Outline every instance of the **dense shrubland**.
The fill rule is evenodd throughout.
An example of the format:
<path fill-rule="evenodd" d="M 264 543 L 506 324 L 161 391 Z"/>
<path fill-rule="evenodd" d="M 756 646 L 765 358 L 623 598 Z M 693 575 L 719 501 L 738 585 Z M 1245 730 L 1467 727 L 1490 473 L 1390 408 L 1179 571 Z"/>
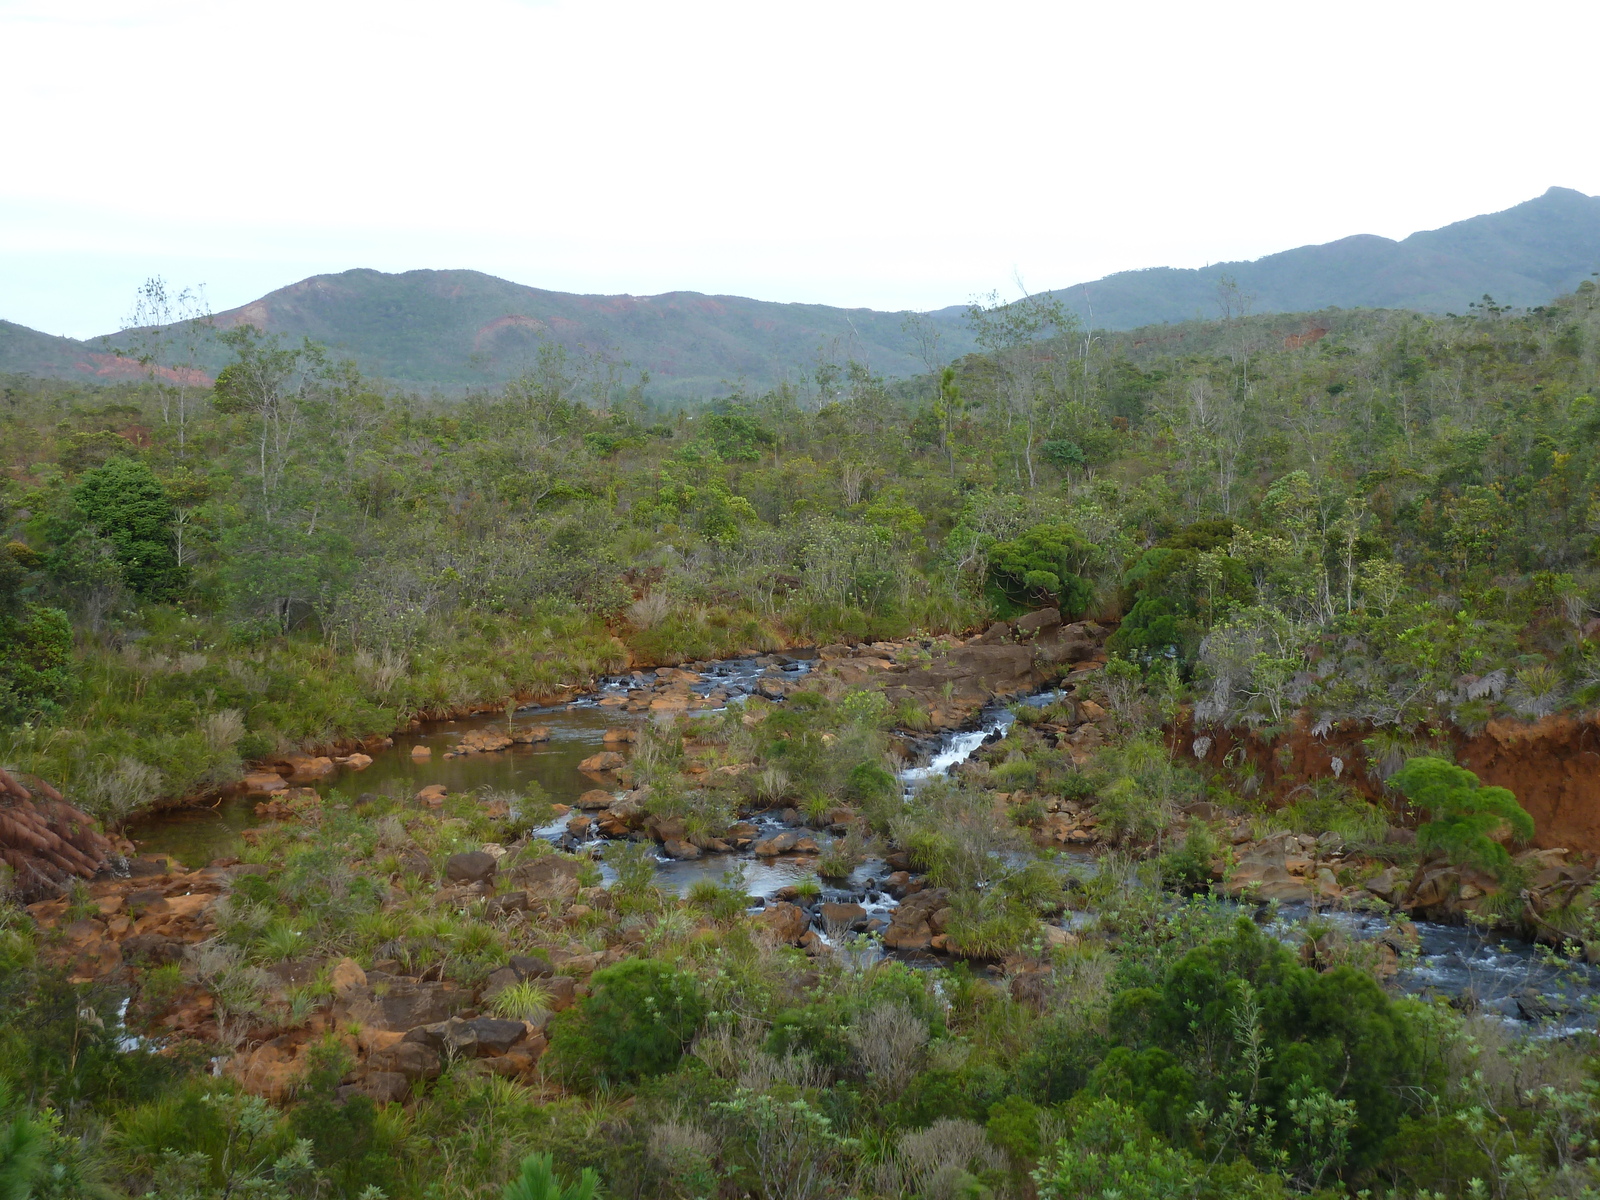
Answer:
<path fill-rule="evenodd" d="M 855 363 L 753 397 L 736 392 L 699 410 L 659 411 L 615 365 L 546 348 L 532 371 L 500 391 L 453 400 L 404 396 L 332 362 L 317 346 L 284 346 L 245 330 L 225 334 L 236 359 L 209 392 L 160 381 L 110 387 L 12 379 L 4 396 L 5 655 L 0 664 L 0 714 L 13 731 L 5 757 L 108 795 L 104 811 L 202 791 L 274 746 L 385 732 L 407 715 L 541 692 L 639 658 L 700 659 L 780 644 L 946 630 L 1039 605 L 1124 618 L 1112 646 L 1140 666 L 1170 661 L 1193 690 L 1200 720 L 1281 729 L 1292 714 L 1408 731 L 1449 721 L 1471 732 L 1498 713 L 1536 717 L 1597 696 L 1595 546 L 1600 534 L 1600 405 L 1594 400 L 1599 294 L 1589 288 L 1527 315 L 1487 305 L 1462 318 L 1362 312 L 1317 314 L 1320 341 L 1284 348 L 1300 318 L 1239 318 L 1150 337 L 1086 335 L 1046 305 L 977 313 L 984 351 L 925 379 L 889 385 Z"/>
<path fill-rule="evenodd" d="M 1593 705 L 1599 696 L 1600 294 L 1588 288 L 1532 314 L 1317 313 L 1311 339 L 1301 318 L 1242 318 L 1133 335 L 1086 337 L 1044 306 L 978 315 L 984 350 L 923 379 L 889 385 L 854 363 L 766 393 L 665 412 L 612 370 L 546 349 L 533 372 L 497 392 L 454 398 L 403 396 L 306 348 L 230 333 L 236 360 L 211 389 L 8 380 L 0 412 L 0 760 L 51 779 L 106 823 L 228 783 L 246 763 L 297 746 L 389 732 L 412 717 L 554 694 L 635 661 L 685 661 L 794 644 L 954 632 L 1043 605 L 1116 623 L 1112 662 L 1093 677 L 1096 742 L 1068 746 L 1089 692 L 1033 710 L 961 772 L 905 798 L 892 772 L 895 731 L 925 727 L 927 715 L 866 690 L 829 699 L 817 691 L 644 730 L 631 758 L 642 819 L 700 841 L 725 837 L 750 808 L 791 808 L 814 828 L 849 823 L 817 863 L 824 882 L 889 849 L 942 900 L 945 965 L 929 971 L 848 954 L 805 955 L 750 916 L 737 872 L 673 898 L 656 886 L 647 846 L 615 840 L 605 852 L 613 886 L 582 862 L 582 893 L 523 910 L 439 888 L 451 854 L 520 843 L 539 797 L 452 797 L 436 812 L 398 798 L 329 796 L 314 819 L 271 827 L 237 851 L 248 868 L 212 911 L 217 929 L 182 962 L 132 964 L 114 985 L 68 983 L 58 951 L 97 900 L 75 889 L 56 928 L 0 908 L 0 1195 L 433 1197 L 604 1193 L 640 1197 L 880 1197 L 1593 1196 L 1599 1188 L 1593 1039 L 1516 1040 L 1492 1017 L 1387 991 L 1373 955 L 1309 929 L 1297 953 L 1210 894 L 1233 849 L 1195 810 L 1223 808 L 1260 838 L 1293 832 L 1351 847 L 1340 886 L 1441 855 L 1499 878 L 1501 903 L 1519 903 L 1529 872 L 1502 844 L 1531 832 L 1513 798 L 1450 761 L 1451 733 Z M 403 1105 L 340 1094 L 359 1030 L 325 1027 L 281 1104 L 212 1073 L 208 1059 L 327 1018 L 341 958 L 473 991 L 517 956 L 594 959 L 574 1004 L 527 978 L 484 998 L 487 1011 L 546 1031 L 537 1087 L 452 1058 Z M 1356 728 L 1365 739 L 1371 796 L 1335 777 L 1263 795 L 1256 763 L 1176 755 L 1158 727 L 1246 731 L 1267 746 L 1302 714 L 1311 729 Z M 1037 832 L 1067 809 L 1092 815 L 1102 856 L 1093 874 L 1034 850 Z M 1559 936 L 1600 945 L 1592 896 L 1547 917 Z M 164 1020 L 205 996 L 208 1045 L 169 1036 Z M 1416 845 L 1385 836 L 1402 799 L 1420 824 Z"/>

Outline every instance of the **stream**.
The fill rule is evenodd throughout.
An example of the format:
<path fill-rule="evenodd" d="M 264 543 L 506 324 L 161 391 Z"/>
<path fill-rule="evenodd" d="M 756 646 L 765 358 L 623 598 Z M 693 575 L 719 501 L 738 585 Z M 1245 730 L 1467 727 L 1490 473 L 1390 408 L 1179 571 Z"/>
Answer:
<path fill-rule="evenodd" d="M 504 728 L 502 715 L 430 723 L 416 733 L 395 735 L 393 748 L 374 754 L 372 766 L 360 771 L 345 770 L 310 784 L 323 794 L 409 796 L 428 784 L 443 784 L 452 792 L 476 790 L 526 794 L 537 786 L 550 801 L 569 804 L 598 783 L 578 769 L 578 762 L 602 749 L 605 730 L 644 725 L 648 715 L 625 712 L 618 702 L 630 689 L 653 682 L 653 672 L 605 679 L 595 693 L 560 707 L 519 709 L 516 723 L 548 726 L 552 736 L 545 742 L 447 759 L 441 755 L 472 728 Z M 1521 1025 L 1535 1020 L 1541 1036 L 1562 1036 L 1595 1029 L 1594 1007 L 1600 1002 L 1600 971 L 1581 963 L 1555 963 L 1544 948 L 1471 928 L 1417 921 L 1420 950 L 1391 982 L 1403 994 L 1446 996 Z M 253 812 L 261 797 L 229 795 L 212 807 L 161 811 L 133 824 L 127 832 L 141 853 L 168 854 L 193 868 L 233 850 L 240 832 L 265 822 Z M 747 893 L 765 904 L 786 887 L 815 877 L 815 856 L 709 855 L 698 860 L 676 861 L 657 854 L 659 886 L 681 897 L 699 881 L 739 881 Z M 945 734 L 926 763 L 899 772 L 907 794 L 956 767 L 1013 722 L 1012 710 L 997 706 L 985 711 L 977 728 Z M 775 670 L 792 679 L 808 670 L 806 661 L 776 655 L 689 666 L 705 677 L 690 687 L 699 697 L 720 689 L 736 705 L 758 688 L 764 671 Z M 1377 912 L 1283 905 L 1269 929 L 1291 944 L 1309 918 L 1337 926 L 1354 941 L 1374 937 L 1388 925 Z M 889 871 L 882 859 L 867 859 L 844 882 L 823 882 L 819 900 L 860 903 L 870 917 L 886 922 L 897 902 L 878 885 Z M 763 838 L 789 827 L 775 811 L 749 816 Z M 531 833 L 573 849 L 564 817 Z M 883 955 L 880 945 L 856 940 L 847 949 L 853 957 L 867 962 Z M 1064 855 L 1079 874 L 1096 869 L 1090 854 Z M 1048 692 L 1013 703 L 1048 705 L 1059 693 Z M 414 759 L 410 752 L 418 743 L 434 750 L 432 758 Z M 1083 914 L 1068 914 L 1069 928 L 1093 922 Z M 843 939 L 819 928 L 819 936 L 844 950 Z M 825 849 L 827 834 L 807 829 Z M 605 884 L 616 875 L 602 863 Z"/>

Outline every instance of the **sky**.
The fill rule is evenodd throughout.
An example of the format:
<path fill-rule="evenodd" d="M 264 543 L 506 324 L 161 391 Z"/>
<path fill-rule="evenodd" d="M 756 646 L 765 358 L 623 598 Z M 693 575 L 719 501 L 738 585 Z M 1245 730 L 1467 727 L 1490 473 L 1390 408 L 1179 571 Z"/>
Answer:
<path fill-rule="evenodd" d="M 1557 185 L 1600 194 L 1589 56 L 1600 28 L 1600 4 L 1551 0 L 1524 8 L 1466 0 L 1300 5 L 1243 2 L 1173 3 L 710 2 L 313 0 L 0 0 L 0 109 L 9 115 L 0 161 L 0 317 L 52 333 L 86 337 L 122 327 L 145 278 L 200 289 L 217 312 L 312 274 L 350 269 L 470 268 L 555 291 L 644 294 L 677 289 L 893 310 L 924 309 L 1068 285 L 1123 269 L 1244 259 L 1361 232 L 1395 237 L 1517 204 Z"/>

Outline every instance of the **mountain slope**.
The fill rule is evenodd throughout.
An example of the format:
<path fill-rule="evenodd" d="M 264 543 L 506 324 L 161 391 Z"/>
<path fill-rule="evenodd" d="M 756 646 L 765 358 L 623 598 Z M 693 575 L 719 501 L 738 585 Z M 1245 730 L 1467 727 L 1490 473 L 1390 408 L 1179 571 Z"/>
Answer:
<path fill-rule="evenodd" d="M 310 337 L 355 360 L 365 372 L 412 386 L 452 391 L 504 381 L 530 366 L 542 341 L 554 340 L 576 353 L 596 352 L 650 373 L 649 393 L 660 399 L 724 394 L 736 385 L 757 390 L 811 373 L 819 360 L 855 358 L 888 377 L 904 377 L 925 370 L 902 314 L 676 292 L 650 297 L 578 295 L 527 287 L 472 270 L 419 270 L 396 274 L 360 269 L 303 280 L 215 318 L 222 328 L 247 323 L 293 338 Z M 1600 198 L 1554 187 L 1535 200 L 1395 241 L 1367 234 L 1294 249 L 1249 262 L 1222 263 L 1195 270 L 1166 268 L 1123 272 L 1053 292 L 1096 328 L 1116 330 L 1218 316 L 1218 284 L 1230 276 L 1258 313 L 1317 311 L 1332 306 L 1459 311 L 1488 292 L 1504 305 L 1535 306 L 1571 289 L 1600 267 Z M 0 372 L 125 379 L 142 372 L 113 351 L 129 343 L 125 333 L 78 343 L 0 321 Z M 974 349 L 959 305 L 926 314 L 941 334 L 946 359 Z M 227 359 L 219 346 L 209 365 L 213 371 Z"/>
<path fill-rule="evenodd" d="M 914 340 L 903 328 L 904 315 L 679 292 L 652 297 L 575 295 L 528 287 L 474 271 L 413 271 L 394 275 L 365 269 L 309 278 L 216 317 L 222 328 L 246 323 L 293 337 L 308 336 L 355 360 L 364 370 L 406 383 L 457 387 L 501 381 L 529 366 L 541 341 L 551 339 L 576 352 L 594 351 L 649 372 L 655 396 L 710 395 L 741 383 L 758 389 L 811 370 L 820 351 L 840 360 L 850 355 L 887 375 L 902 376 L 926 369 L 916 357 Z M 952 354 L 972 348 L 970 338 L 955 318 L 941 321 Z"/>
<path fill-rule="evenodd" d="M 1157 268 L 1119 273 L 1052 292 L 1098 328 L 1121 329 L 1218 315 L 1217 288 L 1225 275 L 1234 279 L 1258 312 L 1310 311 L 1329 306 L 1407 308 L 1434 312 L 1461 311 L 1488 292 L 1501 304 L 1535 306 L 1571 289 L 1600 267 L 1600 199 L 1566 188 L 1552 188 L 1542 196 L 1498 213 L 1478 216 L 1396 241 L 1372 235 L 1358 235 L 1323 244 L 1301 247 L 1248 262 L 1219 263 L 1200 269 Z M 952 316 L 960 309 L 946 309 L 940 315 Z"/>

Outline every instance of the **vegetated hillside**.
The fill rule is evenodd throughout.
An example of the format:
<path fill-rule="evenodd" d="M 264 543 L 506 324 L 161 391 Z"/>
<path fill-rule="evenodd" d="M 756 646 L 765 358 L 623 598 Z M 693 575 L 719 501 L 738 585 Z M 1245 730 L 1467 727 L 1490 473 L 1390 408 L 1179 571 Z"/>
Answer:
<path fill-rule="evenodd" d="M 410 387 L 456 391 L 500 383 L 530 368 L 543 342 L 616 365 L 623 376 L 647 373 L 652 397 L 697 398 L 741 388 L 759 392 L 783 380 L 811 375 L 819 364 L 856 360 L 889 377 L 926 371 L 902 314 L 679 292 L 649 297 L 576 295 L 528 287 L 474 271 L 420 270 L 396 274 L 360 269 L 303 280 L 213 318 L 219 330 L 246 324 L 295 340 L 308 336 L 372 375 Z M 132 346 L 138 336 L 125 332 L 79 344 L 10 326 L 0 344 L 0 371 L 48 375 L 110 375 L 136 368 L 111 352 Z M 957 311 L 936 321 L 950 352 L 961 353 L 974 344 Z M 202 355 L 201 365 L 216 370 L 229 356 L 215 344 Z"/>
<path fill-rule="evenodd" d="M 1301 247 L 1247 262 L 1216 263 L 1201 269 L 1155 268 L 1122 272 L 1051 292 L 1096 328 L 1126 330 L 1149 324 L 1218 317 L 1218 285 L 1230 277 L 1257 312 L 1301 312 L 1333 306 L 1400 308 L 1436 313 L 1461 312 L 1489 293 L 1498 304 L 1525 307 L 1543 304 L 1600 270 L 1600 199 L 1567 188 L 1552 188 L 1542 196 L 1497 213 L 1481 215 L 1396 241 L 1373 235 L 1356 235 L 1325 244 Z M 952 307 L 939 314 L 951 318 L 961 310 Z"/>
<path fill-rule="evenodd" d="M 986 314 L 985 353 L 900 390 L 859 369 L 824 393 L 783 387 L 671 413 L 628 391 L 593 405 L 553 353 L 528 377 L 456 401 L 395 392 L 305 351 L 241 338 L 215 385 L 5 379 L 0 439 L 0 857 L 39 889 L 110 854 L 71 807 L 115 827 L 164 798 L 213 794 L 252 762 L 322 773 L 305 749 L 391 734 L 420 714 L 494 712 L 457 746 L 510 754 L 513 698 L 557 694 L 633 663 L 701 660 L 804 642 L 833 645 L 805 677 L 768 673 L 743 706 L 692 705 L 683 673 L 637 679 L 624 704 L 641 715 L 627 771 L 586 780 L 564 827 L 611 870 L 529 834 L 556 815 L 536 784 L 514 794 L 361 784 L 306 795 L 270 771 L 258 828 L 196 871 L 146 858 L 26 909 L 0 904 L 0 1105 L 9 1189 L 20 1194 L 421 1200 L 594 1194 L 664 1200 L 686 1197 L 1191 1197 L 1586 1197 L 1600 1189 L 1600 1055 L 1562 971 L 1591 996 L 1600 932 L 1595 868 L 1538 839 L 1595 834 L 1594 709 L 1600 693 L 1600 291 L 1591 282 L 1529 313 L 1312 312 L 1038 344 L 1030 312 Z M 1461 917 L 1550 945 L 1549 971 L 1478 973 L 1456 996 L 1402 995 L 1397 971 L 1438 943 L 1408 918 Z M 1060 686 L 958 773 L 907 795 L 891 768 L 921 732 L 1022 683 Z M 746 877 L 706 873 L 682 896 L 659 885 L 657 852 L 730 864 L 758 851 L 756 816 L 792 827 L 762 843 L 816 869 L 752 912 Z M 1217 896 L 1394 913 L 1394 923 L 1324 921 L 1263 929 Z M 870 915 L 851 876 L 880 854 L 897 907 Z M 930 963 L 837 952 L 848 932 Z"/>

